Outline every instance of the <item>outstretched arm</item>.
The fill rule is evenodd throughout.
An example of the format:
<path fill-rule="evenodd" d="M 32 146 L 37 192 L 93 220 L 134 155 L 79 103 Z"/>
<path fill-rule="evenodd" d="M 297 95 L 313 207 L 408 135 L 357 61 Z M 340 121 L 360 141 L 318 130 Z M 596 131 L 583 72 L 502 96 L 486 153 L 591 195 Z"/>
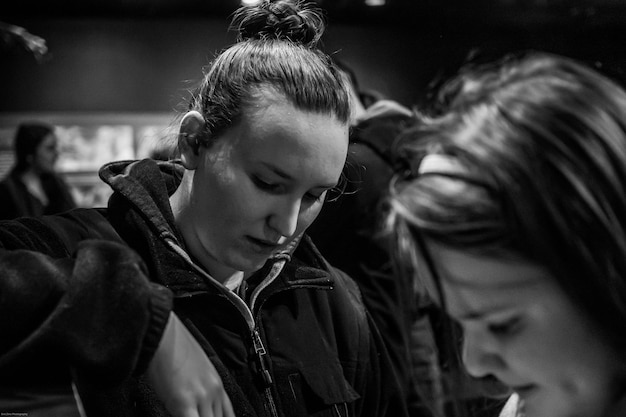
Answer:
<path fill-rule="evenodd" d="M 75 256 L 70 258 L 56 258 L 30 250 L 0 250 L 0 318 L 0 332 L 3 336 L 0 343 L 0 368 L 17 369 L 21 366 L 48 361 L 52 363 L 64 362 L 81 372 L 97 378 L 104 384 L 114 384 L 137 372 L 145 370 L 159 343 L 171 311 L 171 293 L 165 288 L 147 280 L 145 267 L 139 256 L 120 243 L 89 240 L 80 243 Z"/>
<path fill-rule="evenodd" d="M 234 416 L 230 402 L 223 388 L 220 376 L 197 343 L 172 312 L 172 296 L 169 290 L 149 281 L 144 263 L 135 252 L 122 243 L 103 239 L 86 239 L 69 249 L 52 227 L 47 227 L 45 222 L 32 220 L 0 223 L 0 335 L 0 371 L 21 372 L 32 364 L 63 361 L 83 378 L 112 386 L 145 371 L 157 393 L 174 417 L 201 416 Z"/>

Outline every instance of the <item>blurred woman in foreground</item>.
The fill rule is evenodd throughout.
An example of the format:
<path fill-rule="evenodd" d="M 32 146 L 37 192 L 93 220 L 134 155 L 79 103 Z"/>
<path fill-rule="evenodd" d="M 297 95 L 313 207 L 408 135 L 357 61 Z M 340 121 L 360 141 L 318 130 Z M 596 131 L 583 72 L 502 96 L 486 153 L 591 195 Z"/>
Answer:
<path fill-rule="evenodd" d="M 513 59 L 509 58 L 495 64 L 464 70 L 444 88 L 442 96 L 443 111 L 434 117 L 427 117 L 409 134 L 404 148 L 411 167 L 393 183 L 387 224 L 394 233 L 403 265 L 413 267 L 418 280 L 463 328 L 462 357 L 466 369 L 474 378 L 487 379 L 495 378 L 515 392 L 507 409 L 528 417 L 612 417 L 626 414 L 626 199 L 626 94 L 620 86 L 588 67 L 565 57 L 536 53 Z"/>

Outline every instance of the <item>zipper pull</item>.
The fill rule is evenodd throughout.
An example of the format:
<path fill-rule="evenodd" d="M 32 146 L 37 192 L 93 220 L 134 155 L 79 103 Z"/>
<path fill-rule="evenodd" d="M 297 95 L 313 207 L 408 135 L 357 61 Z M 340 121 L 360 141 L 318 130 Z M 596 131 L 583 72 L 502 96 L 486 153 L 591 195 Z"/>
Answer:
<path fill-rule="evenodd" d="M 257 328 L 252 333 L 253 344 L 256 356 L 257 367 L 256 368 L 257 374 L 260 374 L 264 387 L 266 388 L 272 385 L 273 381 L 267 365 L 267 353 L 264 346 Z"/>

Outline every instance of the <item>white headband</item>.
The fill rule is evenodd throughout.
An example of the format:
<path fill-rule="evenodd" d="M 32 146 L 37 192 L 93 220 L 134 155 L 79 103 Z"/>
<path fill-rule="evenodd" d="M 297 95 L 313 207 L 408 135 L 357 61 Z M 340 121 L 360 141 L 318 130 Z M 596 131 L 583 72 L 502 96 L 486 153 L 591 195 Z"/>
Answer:
<path fill-rule="evenodd" d="M 418 170 L 418 175 L 430 173 L 453 174 L 466 174 L 467 170 L 459 162 L 457 158 L 448 155 L 438 154 L 427 154 L 421 161 Z"/>

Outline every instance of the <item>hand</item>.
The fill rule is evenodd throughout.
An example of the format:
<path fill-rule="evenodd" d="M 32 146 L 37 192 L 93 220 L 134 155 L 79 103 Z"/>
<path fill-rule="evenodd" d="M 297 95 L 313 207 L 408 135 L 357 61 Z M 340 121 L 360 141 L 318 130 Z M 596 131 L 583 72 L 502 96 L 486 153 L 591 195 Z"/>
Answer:
<path fill-rule="evenodd" d="M 48 52 L 48 48 L 44 39 L 36 35 L 30 33 L 25 30 L 21 35 L 22 43 L 25 48 L 33 54 L 38 61 L 41 61 Z"/>
<path fill-rule="evenodd" d="M 149 382 L 170 413 L 175 417 L 235 417 L 231 402 L 225 391 L 220 377 L 215 368 L 199 345 L 183 324 L 172 312 L 162 338 L 153 358 L 149 365 L 147 374 Z"/>
<path fill-rule="evenodd" d="M 48 48 L 45 39 L 29 32 L 23 27 L 11 24 L 0 22 L 0 36 L 5 43 L 12 44 L 16 44 L 23 47 L 28 51 L 32 53 L 38 62 L 42 62 L 48 53 Z"/>

